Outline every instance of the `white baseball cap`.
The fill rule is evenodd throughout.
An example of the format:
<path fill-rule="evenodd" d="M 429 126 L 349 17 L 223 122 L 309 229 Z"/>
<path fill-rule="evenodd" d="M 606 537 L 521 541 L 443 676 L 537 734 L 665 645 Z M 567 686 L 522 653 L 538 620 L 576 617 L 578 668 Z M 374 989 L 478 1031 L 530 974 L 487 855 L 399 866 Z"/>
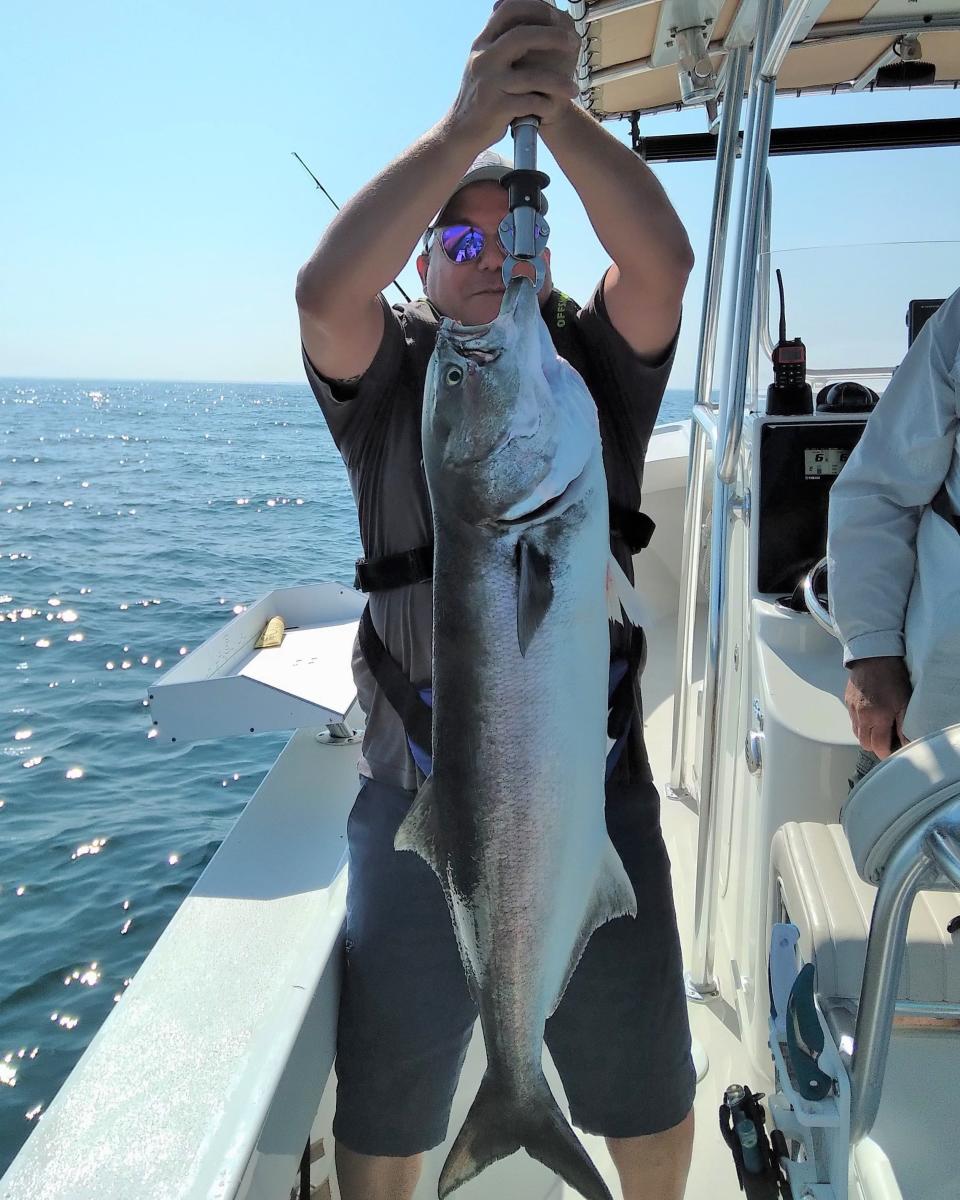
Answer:
<path fill-rule="evenodd" d="M 468 170 L 454 189 L 432 221 L 430 226 L 433 226 L 459 191 L 470 184 L 489 181 L 501 183 L 506 175 L 514 170 L 513 163 L 496 151 L 491 148 L 483 151 L 476 157 Z M 547 208 L 546 195 L 541 194 L 541 212 L 546 214 Z"/>

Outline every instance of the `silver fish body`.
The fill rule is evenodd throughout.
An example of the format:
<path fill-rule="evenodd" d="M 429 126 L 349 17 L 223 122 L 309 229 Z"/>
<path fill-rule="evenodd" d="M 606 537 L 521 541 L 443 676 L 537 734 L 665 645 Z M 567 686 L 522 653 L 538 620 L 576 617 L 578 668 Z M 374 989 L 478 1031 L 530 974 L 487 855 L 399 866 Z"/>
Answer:
<path fill-rule="evenodd" d="M 440 1197 L 522 1145 L 591 1200 L 609 1200 L 609 1192 L 557 1105 L 541 1067 L 545 1021 L 556 1007 L 592 932 L 607 919 L 636 912 L 635 895 L 605 828 L 604 805 L 609 639 L 606 593 L 609 550 L 608 502 L 596 408 L 583 380 L 553 349 L 530 281 L 516 279 L 507 290 L 499 317 L 489 326 L 466 328 L 444 321 L 428 373 L 422 419 L 424 466 L 434 514 L 433 770 L 397 835 L 396 847 L 418 851 L 436 872 L 444 888 L 469 985 L 478 1004 L 488 1060 L 483 1083 L 440 1177 Z"/>

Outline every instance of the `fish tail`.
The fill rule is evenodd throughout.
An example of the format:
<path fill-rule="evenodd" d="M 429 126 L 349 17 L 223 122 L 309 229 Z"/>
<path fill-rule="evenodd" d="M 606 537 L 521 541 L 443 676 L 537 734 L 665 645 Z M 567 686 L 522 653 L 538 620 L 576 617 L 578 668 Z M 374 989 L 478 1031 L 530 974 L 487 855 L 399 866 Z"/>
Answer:
<path fill-rule="evenodd" d="M 449 1153 L 440 1176 L 438 1194 L 442 1200 L 454 1190 L 480 1173 L 484 1168 L 522 1148 L 562 1178 L 588 1200 L 612 1200 L 609 1190 L 557 1104 L 542 1073 L 534 1096 L 519 1099 L 502 1079 L 494 1076 L 488 1069 L 462 1128 Z"/>

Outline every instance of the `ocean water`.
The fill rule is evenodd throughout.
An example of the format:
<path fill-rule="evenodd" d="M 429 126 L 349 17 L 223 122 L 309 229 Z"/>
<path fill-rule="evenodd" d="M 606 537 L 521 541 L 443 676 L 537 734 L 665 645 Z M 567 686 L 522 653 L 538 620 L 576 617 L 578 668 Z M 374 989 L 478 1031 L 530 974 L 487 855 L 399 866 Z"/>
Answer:
<path fill-rule="evenodd" d="M 163 745 L 153 737 L 145 700 L 150 684 L 244 607 L 272 588 L 329 579 L 351 582 L 359 545 L 355 512 L 343 466 L 307 386 L 79 381 L 0 380 L 0 1175 L 5 1170 L 280 752 L 287 735 L 263 734 L 214 742 Z M 691 392 L 668 391 L 660 421 L 682 419 L 691 411 Z"/>

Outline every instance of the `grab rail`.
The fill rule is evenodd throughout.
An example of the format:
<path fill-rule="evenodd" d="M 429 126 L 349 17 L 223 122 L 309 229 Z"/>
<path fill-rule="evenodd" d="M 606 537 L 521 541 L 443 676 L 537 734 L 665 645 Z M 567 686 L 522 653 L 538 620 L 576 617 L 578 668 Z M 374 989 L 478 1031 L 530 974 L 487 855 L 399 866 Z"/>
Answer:
<path fill-rule="evenodd" d="M 738 141 L 748 50 L 740 46 L 729 56 L 717 153 L 718 165 L 714 194 L 710 244 L 705 282 L 701 334 L 685 501 L 681 572 L 682 603 L 676 657 L 677 698 L 673 712 L 671 786 L 675 789 L 684 788 L 683 734 L 686 727 L 688 689 L 685 685 L 692 669 L 693 638 L 696 615 L 696 582 L 699 572 L 700 547 L 698 526 L 702 507 L 704 440 L 705 425 L 697 410 L 717 412 L 711 400 L 720 302 L 732 196 L 732 182 Z M 715 429 L 709 431 L 710 446 L 714 445 Z"/>
<path fill-rule="evenodd" d="M 954 835 L 958 804 L 956 799 L 920 822 L 907 836 L 888 861 L 875 900 L 868 941 L 851 1068 L 850 1146 L 869 1135 L 878 1114 L 893 1025 L 899 979 L 906 948 L 909 919 L 916 894 L 945 878 L 954 887 L 960 887 L 960 847 Z M 945 819 L 945 809 L 953 810 Z"/>
<path fill-rule="evenodd" d="M 717 150 L 717 167 L 711 219 L 711 229 L 705 282 L 696 377 L 695 402 L 714 407 L 711 398 L 719 315 L 719 306 L 727 241 L 732 193 L 733 169 L 738 146 L 748 52 L 748 47 L 740 46 L 727 58 L 722 113 Z"/>
<path fill-rule="evenodd" d="M 775 83 L 792 42 L 805 18 L 810 18 L 811 27 L 828 6 L 829 0 L 792 0 L 790 5 L 770 39 L 770 43 L 762 62 L 760 77 L 763 82 Z"/>
<path fill-rule="evenodd" d="M 718 466 L 718 477 L 724 484 L 732 483 L 735 477 L 742 436 L 751 330 L 757 278 L 757 265 L 762 214 L 762 192 L 766 177 L 776 80 L 761 79 L 756 85 L 751 101 L 748 152 L 741 207 L 743 229 L 737 302 L 727 368 L 726 406 L 722 449 Z M 779 8 L 779 0 L 771 0 L 757 35 L 757 54 L 765 43 L 773 10 Z"/>
<path fill-rule="evenodd" d="M 705 723 L 700 778 L 697 875 L 692 959 L 687 995 L 706 997 L 718 992 L 713 970 L 716 887 L 717 766 L 720 734 L 718 672 L 725 639 L 723 626 L 730 522 L 732 515 L 733 487 L 741 444 L 751 326 L 756 286 L 760 214 L 760 193 L 766 173 L 775 84 L 759 81 L 759 68 L 780 8 L 780 0 L 766 0 L 761 9 L 756 37 L 740 211 L 740 236 L 735 262 L 738 280 L 731 336 L 727 344 L 721 412 L 713 506 L 707 660 L 703 693 Z"/>

